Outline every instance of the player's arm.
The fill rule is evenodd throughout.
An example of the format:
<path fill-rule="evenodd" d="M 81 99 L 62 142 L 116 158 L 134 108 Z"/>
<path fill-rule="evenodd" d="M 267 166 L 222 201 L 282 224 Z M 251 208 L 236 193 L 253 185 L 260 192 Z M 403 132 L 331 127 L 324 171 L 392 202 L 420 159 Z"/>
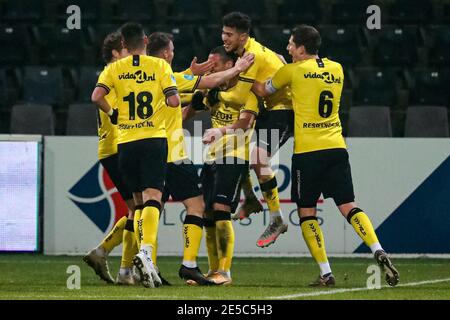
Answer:
<path fill-rule="evenodd" d="M 100 74 L 98 82 L 95 87 L 91 96 L 91 100 L 97 107 L 110 116 L 112 124 L 117 124 L 118 110 L 111 107 L 105 97 L 110 91 L 113 86 L 113 82 L 109 76 L 108 68 Z"/>
<path fill-rule="evenodd" d="M 243 56 L 243 57 L 238 59 L 233 67 L 227 70 L 226 70 L 208 75 L 201 78 L 197 88 L 202 89 L 208 89 L 212 88 L 217 87 L 222 84 L 235 77 L 241 73 L 246 71 L 253 64 L 254 60 L 254 54 L 248 53 Z"/>
<path fill-rule="evenodd" d="M 165 101 L 167 106 L 172 107 L 177 107 L 181 104 L 181 100 L 178 91 L 174 75 L 172 70 L 169 64 L 162 59 L 162 69 L 163 75 L 161 78 L 161 87 L 165 96 Z"/>
<path fill-rule="evenodd" d="M 252 91 L 258 96 L 261 97 L 265 97 L 269 95 L 269 94 L 265 89 L 266 83 L 257 81 L 255 81 L 252 87 Z M 276 54 L 281 61 L 282 61 L 285 66 L 287 63 L 283 56 L 279 54 Z"/>
<path fill-rule="evenodd" d="M 241 110 L 240 114 L 239 119 L 232 124 L 231 125 L 219 128 L 211 128 L 206 130 L 202 139 L 203 144 L 208 144 L 215 140 L 215 138 L 225 135 L 227 132 L 241 129 L 245 131 L 249 129 L 253 126 L 255 120 L 258 113 L 258 100 L 254 94 L 250 94 L 248 98 L 245 106 Z"/>
<path fill-rule="evenodd" d="M 208 60 L 202 63 L 197 63 L 197 57 L 194 57 L 189 68 L 185 71 L 183 73 L 195 75 L 203 75 L 211 71 L 214 65 L 214 61 L 208 59 Z"/>
<path fill-rule="evenodd" d="M 290 85 L 292 77 L 293 66 L 288 64 L 279 69 L 275 74 L 273 78 L 267 80 L 265 84 L 260 83 L 256 86 L 258 91 L 262 94 L 262 97 L 273 94 L 280 89 L 286 86 Z"/>

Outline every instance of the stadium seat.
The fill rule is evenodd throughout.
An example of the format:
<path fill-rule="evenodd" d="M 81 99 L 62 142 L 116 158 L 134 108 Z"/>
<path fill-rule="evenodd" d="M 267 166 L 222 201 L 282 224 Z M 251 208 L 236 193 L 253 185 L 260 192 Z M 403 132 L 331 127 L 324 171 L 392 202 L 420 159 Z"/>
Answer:
<path fill-rule="evenodd" d="M 410 103 L 421 105 L 431 105 L 450 106 L 450 93 L 448 85 L 450 82 L 450 69 L 430 68 L 431 69 L 419 68 L 410 72 L 411 77 L 410 84 Z"/>
<path fill-rule="evenodd" d="M 381 106 L 357 106 L 350 108 L 348 124 L 348 137 L 392 137 L 392 132 L 390 112 L 389 107 Z"/>
<path fill-rule="evenodd" d="M 174 23 L 188 24 L 189 23 L 196 23 L 198 24 L 207 22 L 210 17 L 211 13 L 211 0 L 174 0 L 170 7 L 169 12 L 168 18 L 169 22 Z"/>
<path fill-rule="evenodd" d="M 447 109 L 448 108 L 436 106 L 412 106 L 407 108 L 405 127 L 405 137 L 449 137 L 449 129 Z"/>
<path fill-rule="evenodd" d="M 403 24 L 401 25 L 409 24 L 426 23 L 432 19 L 432 8 L 431 1 L 427 0 L 397 0 L 392 2 L 389 8 L 390 22 L 394 24 Z"/>
<path fill-rule="evenodd" d="M 31 48 L 31 43 L 28 28 L 24 26 L 0 25 L 0 47 L 2 48 L 2 52 L 0 55 L 0 65 L 21 65 L 25 62 L 26 63 L 30 63 L 29 59 L 31 54 L 33 55 Z"/>
<path fill-rule="evenodd" d="M 450 25 L 441 25 L 439 26 L 431 26 L 426 29 L 427 35 L 431 41 L 429 52 L 428 60 L 430 65 L 434 66 L 443 67 L 448 66 L 450 61 Z"/>
<path fill-rule="evenodd" d="M 363 56 L 362 48 L 363 44 L 361 38 L 362 31 L 357 27 L 353 26 L 320 26 L 319 29 L 322 39 L 322 45 L 320 49 L 320 55 L 336 61 L 346 66 L 353 66 L 359 64 Z"/>
<path fill-rule="evenodd" d="M 20 88 L 19 88 L 17 76 L 17 69 L 10 69 L 0 68 L 0 108 L 5 108 L 5 107 L 9 109 L 10 107 L 18 98 Z"/>
<path fill-rule="evenodd" d="M 331 20 L 332 22 L 340 25 L 345 24 L 360 24 L 365 22 L 368 16 L 366 12 L 368 6 L 372 4 L 371 1 L 365 0 L 337 0 L 332 4 L 331 11 Z"/>
<path fill-rule="evenodd" d="M 357 86 L 355 96 L 355 101 L 357 104 L 372 105 L 386 105 L 391 106 L 396 105 L 398 96 L 397 90 L 398 86 L 397 74 L 395 69 L 367 68 L 358 68 L 354 70 L 357 81 Z"/>
<path fill-rule="evenodd" d="M 201 135 L 202 136 L 206 130 L 212 127 L 211 120 L 211 115 L 209 111 L 201 111 L 203 112 L 198 112 L 195 116 L 183 122 L 183 128 L 189 131 L 190 135 L 192 136 L 197 135 L 197 136 Z M 199 124 L 200 122 L 201 124 L 201 132 L 195 130 Z"/>
<path fill-rule="evenodd" d="M 95 63 L 98 65 L 104 65 L 105 63 L 102 57 L 101 49 L 103 42 L 105 38 L 108 34 L 118 30 L 120 28 L 120 24 L 118 23 L 116 24 L 107 24 L 91 25 L 87 27 L 87 31 L 89 36 L 89 42 L 93 47 L 95 58 Z"/>
<path fill-rule="evenodd" d="M 23 83 L 23 99 L 28 102 L 49 104 L 54 105 L 63 105 L 67 100 L 64 90 L 64 82 L 62 70 L 57 67 L 53 67 L 49 68 L 45 67 L 32 66 L 24 68 Z"/>
<path fill-rule="evenodd" d="M 298 0 L 283 0 L 278 8 L 278 22 L 282 23 L 286 25 L 309 24 L 315 24 L 322 19 L 322 15 L 319 1 L 313 0 L 305 0 L 301 2 L 301 5 L 299 5 Z"/>
<path fill-rule="evenodd" d="M 95 105 L 86 103 L 87 104 L 71 104 L 68 109 L 66 129 L 66 135 L 91 136 L 97 135 L 97 115 L 98 109 Z"/>
<path fill-rule="evenodd" d="M 38 1 L 18 0 L 10 0 L 8 1 L 3 1 L 3 12 L 1 20 L 10 23 L 33 23 L 42 20 L 46 16 L 45 14 L 47 7 L 46 3 Z"/>
<path fill-rule="evenodd" d="M 151 21 L 155 16 L 154 14 L 156 11 L 153 1 L 145 0 L 134 0 L 132 1 L 117 1 L 114 17 L 121 22 L 134 21 L 145 23 L 151 22 Z"/>
<path fill-rule="evenodd" d="M 83 66 L 79 69 L 78 88 L 77 102 L 90 102 L 92 93 L 97 82 L 99 76 L 102 70 L 102 68 Z"/>
<path fill-rule="evenodd" d="M 267 24 L 266 17 L 266 5 L 265 1 L 258 1 L 256 6 L 255 1 L 251 0 L 226 0 L 224 2 L 223 13 L 224 15 L 230 12 L 239 11 L 248 15 L 251 19 L 253 24 Z"/>
<path fill-rule="evenodd" d="M 84 60 L 86 45 L 83 33 L 84 29 L 78 30 L 70 30 L 64 27 L 62 28 L 58 28 L 52 25 L 46 25 L 32 28 L 37 40 L 37 43 L 40 47 L 40 51 L 41 63 L 47 65 L 77 65 Z"/>
<path fill-rule="evenodd" d="M 261 26 L 255 28 L 256 39 L 262 44 L 277 53 L 283 55 L 287 62 L 291 62 L 291 58 L 287 51 L 287 47 L 289 39 L 291 34 L 291 29 L 280 26 Z"/>
<path fill-rule="evenodd" d="M 55 129 L 54 116 L 52 108 L 50 105 L 28 104 L 19 104 L 12 107 L 10 126 L 10 134 L 30 134 L 51 135 L 55 135 Z"/>
<path fill-rule="evenodd" d="M 368 42 L 372 53 L 372 57 L 375 64 L 381 66 L 410 66 L 416 63 L 418 59 L 418 48 L 423 46 L 423 41 L 421 38 L 418 27 L 414 26 L 408 26 L 402 27 L 385 25 L 379 30 L 370 30 L 364 29 L 365 33 L 368 38 Z"/>
<path fill-rule="evenodd" d="M 112 11 L 112 7 L 109 2 L 104 6 L 101 5 L 103 1 L 81 0 L 74 1 L 72 0 L 58 0 L 56 5 L 57 7 L 57 13 L 59 21 L 66 21 L 69 16 L 67 12 L 67 8 L 72 5 L 76 5 L 80 7 L 81 15 L 81 24 L 83 25 L 86 23 L 99 23 L 99 21 L 103 21 L 107 16 L 111 16 Z"/>

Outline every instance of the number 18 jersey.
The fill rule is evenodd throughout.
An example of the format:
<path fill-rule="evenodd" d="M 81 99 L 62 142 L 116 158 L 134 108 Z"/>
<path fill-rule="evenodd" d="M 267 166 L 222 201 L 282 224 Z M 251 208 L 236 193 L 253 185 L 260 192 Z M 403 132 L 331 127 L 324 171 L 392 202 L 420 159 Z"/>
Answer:
<path fill-rule="evenodd" d="M 288 64 L 279 69 L 272 79 L 272 85 L 276 90 L 286 86 L 290 86 L 295 117 L 294 142 L 294 153 L 302 153 L 321 150 L 337 148 L 346 148 L 345 142 L 342 133 L 341 123 L 339 117 L 339 108 L 344 78 L 342 66 L 339 63 L 326 59 L 310 59 L 294 63 Z"/>
<path fill-rule="evenodd" d="M 164 138 L 166 137 L 164 108 L 169 108 L 165 102 L 166 97 L 177 92 L 176 82 L 171 67 L 165 60 L 153 57 L 140 55 L 133 55 L 119 60 L 107 66 L 104 71 L 100 74 L 97 85 L 108 91 L 115 90 L 119 112 L 118 123 L 118 144 L 149 138 Z"/>

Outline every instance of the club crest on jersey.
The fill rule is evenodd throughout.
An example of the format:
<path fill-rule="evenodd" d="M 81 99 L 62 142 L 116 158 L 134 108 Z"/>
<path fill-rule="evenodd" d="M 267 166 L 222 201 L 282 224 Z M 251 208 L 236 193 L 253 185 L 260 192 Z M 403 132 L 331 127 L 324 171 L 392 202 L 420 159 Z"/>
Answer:
<path fill-rule="evenodd" d="M 335 77 L 332 73 L 326 72 L 321 73 L 313 72 L 315 73 L 309 72 L 308 74 L 304 74 L 304 78 L 309 79 L 309 78 L 314 79 L 323 79 L 325 83 L 329 84 L 336 83 L 341 83 L 341 78 L 339 77 Z"/>
<path fill-rule="evenodd" d="M 75 184 L 68 192 L 68 197 L 81 211 L 88 218 L 104 233 L 122 217 L 126 215 L 128 210 L 125 203 L 104 168 L 97 162 L 94 166 L 89 169 Z"/>
<path fill-rule="evenodd" d="M 134 74 L 129 72 L 120 74 L 119 76 L 119 80 L 132 79 L 136 80 L 137 83 L 143 83 L 146 81 L 155 81 L 155 73 L 154 73 L 151 75 L 147 75 L 147 73 L 142 71 L 143 70 L 139 70 L 134 73 Z"/>

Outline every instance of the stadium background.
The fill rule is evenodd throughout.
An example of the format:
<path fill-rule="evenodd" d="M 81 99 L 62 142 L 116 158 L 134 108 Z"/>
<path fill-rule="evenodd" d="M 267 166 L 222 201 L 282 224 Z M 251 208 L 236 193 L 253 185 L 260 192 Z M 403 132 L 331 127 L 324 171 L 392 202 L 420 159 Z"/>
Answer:
<path fill-rule="evenodd" d="M 117 217 L 113 211 L 100 228 L 68 195 L 77 193 L 75 186 L 96 163 L 95 137 L 77 137 L 96 135 L 95 107 L 90 104 L 90 94 L 103 64 L 100 53 L 101 42 L 105 35 L 129 20 L 142 22 L 148 33 L 158 30 L 174 33 L 175 55 L 173 69 L 179 71 L 188 67 L 194 55 L 203 61 L 211 48 L 220 44 L 221 16 L 229 11 L 238 10 L 249 14 L 253 21 L 252 35 L 259 41 L 291 60 L 285 49 L 291 28 L 298 23 L 312 24 L 318 28 L 323 38 L 323 46 L 320 53 L 343 64 L 346 78 L 340 113 L 345 134 L 357 148 L 373 151 L 368 158 L 363 154 L 354 156 L 356 168 L 367 160 L 375 178 L 377 169 L 386 170 L 375 184 L 363 178 L 364 201 L 383 208 L 386 201 L 370 194 L 371 190 L 380 190 L 384 186 L 381 177 L 392 176 L 393 182 L 384 191 L 410 188 L 393 208 L 414 193 L 416 202 L 409 202 L 393 224 L 384 230 L 382 237 L 391 237 L 388 243 L 396 243 L 394 228 L 401 228 L 401 233 L 414 243 L 401 243 L 393 252 L 450 253 L 449 218 L 450 170 L 449 144 L 450 67 L 450 0 L 388 0 L 384 1 L 346 0 L 267 0 L 258 2 L 247 0 L 188 0 L 78 1 L 58 0 L 52 1 L 0 0 L 0 135 L 0 140 L 35 140 L 33 155 L 39 177 L 35 187 L 38 200 L 36 206 L 38 227 L 32 235 L 38 242 L 32 251 L 45 252 L 43 232 L 52 230 L 53 244 L 79 229 L 93 237 L 84 240 L 93 246 L 105 233 Z M 89 227 L 72 225 L 70 220 L 62 230 L 45 226 L 45 201 L 51 206 L 63 201 L 82 219 Z M 75 178 L 62 188 L 56 180 L 51 182 L 53 195 L 44 186 L 45 175 L 64 176 L 63 171 L 51 171 L 52 160 L 66 152 L 72 157 Z M 382 30 L 366 29 L 367 8 L 371 3 L 381 7 Z M 71 3 L 81 7 L 81 30 L 66 30 L 67 8 Z M 78 246 L 74 236 L 70 250 L 47 252 L 51 254 L 81 254 L 86 248 Z M 1 142 L 1 163 L 18 161 L 8 155 Z M 200 113 L 194 120 L 201 120 L 205 129 L 209 126 L 208 113 Z M 331 249 L 342 232 L 332 236 L 325 230 Z M 295 226 L 291 226 L 291 235 L 298 244 L 302 239 Z M 420 234 L 420 223 L 430 223 L 429 233 Z M 342 251 L 349 253 L 363 251 L 353 244 Z M 281 238 L 270 250 L 273 255 L 285 239 Z M 251 234 L 253 240 L 264 229 L 262 224 Z M 175 230 L 166 237 L 178 236 L 179 226 L 168 226 Z M 284 148 L 283 158 L 289 163 L 290 150 Z M 90 152 L 84 161 L 77 161 L 76 156 Z M 193 133 L 193 120 L 184 124 L 188 130 Z M 73 141 L 77 141 L 73 150 L 67 152 L 67 147 Z M 432 206 L 416 210 L 422 201 Z M 53 208 L 53 217 L 66 217 Z M 104 195 L 112 190 L 106 180 L 102 180 L 107 188 Z M 341 218 L 334 211 L 330 213 L 336 221 Z M 436 242 L 441 246 L 435 251 L 430 250 Z M 378 228 L 383 219 L 374 217 Z M 352 137 L 368 137 L 372 139 L 358 140 Z M 63 194 L 59 201 L 55 196 L 59 191 Z M 402 174 L 396 171 L 404 163 Z M 448 271 L 442 268 L 442 275 L 448 276 Z M 340 221 L 344 230 L 346 221 Z M 38 136 L 21 136 L 31 133 Z M 299 251 L 307 251 L 305 245 Z M 0 230 L 5 231 L 6 222 Z"/>

